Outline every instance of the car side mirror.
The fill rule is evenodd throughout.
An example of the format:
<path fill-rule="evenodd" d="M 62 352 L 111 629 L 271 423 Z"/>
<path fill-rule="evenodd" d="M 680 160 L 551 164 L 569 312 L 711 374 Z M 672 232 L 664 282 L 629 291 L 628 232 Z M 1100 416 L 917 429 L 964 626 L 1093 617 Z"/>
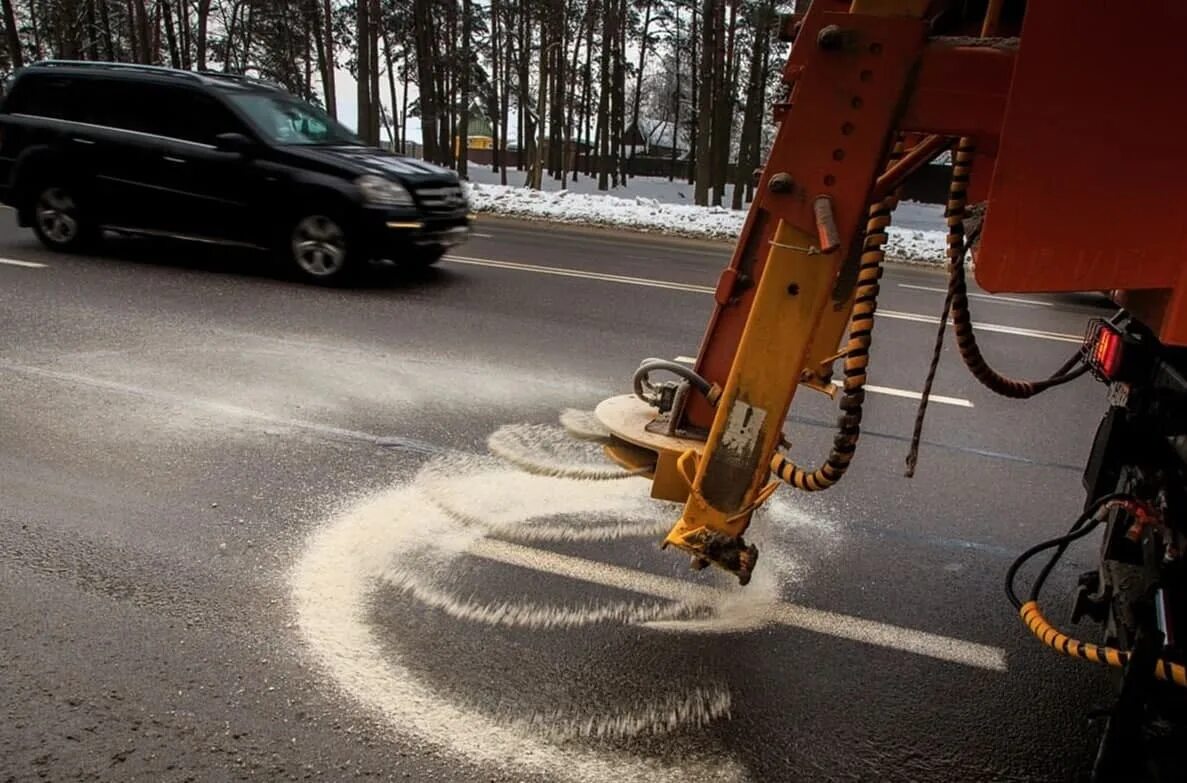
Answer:
<path fill-rule="evenodd" d="M 215 138 L 215 146 L 219 151 L 235 153 L 245 155 L 249 154 L 256 144 L 247 136 L 241 133 L 236 132 L 220 133 Z"/>

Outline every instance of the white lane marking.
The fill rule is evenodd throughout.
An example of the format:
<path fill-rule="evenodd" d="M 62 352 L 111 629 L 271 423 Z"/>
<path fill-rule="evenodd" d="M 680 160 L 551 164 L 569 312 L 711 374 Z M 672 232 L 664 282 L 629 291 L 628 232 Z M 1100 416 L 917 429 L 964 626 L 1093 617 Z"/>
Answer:
<path fill-rule="evenodd" d="M 512 693 L 507 701 L 514 714 L 494 707 L 488 691 L 458 696 L 434 687 L 400 648 L 384 642 L 374 626 L 375 590 L 396 571 L 448 573 L 453 557 L 462 555 L 475 532 L 460 530 L 429 502 L 415 483 L 380 494 L 348 510 L 312 534 L 290 577 L 298 626 L 313 654 L 345 692 L 372 709 L 400 736 L 412 733 L 429 744 L 521 777 L 528 770 L 546 780 L 571 782 L 672 783 L 703 779 L 726 783 L 742 783 L 750 778 L 734 758 L 689 752 L 662 764 L 626 750 L 555 741 L 576 736 L 626 736 L 627 721 L 655 737 L 729 715 L 692 693 L 686 707 L 673 714 L 670 699 L 657 703 L 630 695 L 593 696 L 578 703 L 577 711 L 522 709 Z M 505 482 L 473 484 L 474 476 L 458 472 L 452 463 L 449 471 L 465 489 L 464 498 L 478 491 L 477 503 L 487 503 L 492 486 L 501 489 L 494 495 L 520 511 L 533 506 L 572 513 L 606 508 L 606 500 L 626 508 L 632 504 L 630 496 L 606 494 L 605 484 L 550 479 L 559 486 L 551 505 L 531 496 L 503 497 Z M 541 672 L 549 684 L 559 676 L 578 683 L 585 672 L 561 669 Z M 515 653 L 491 636 L 492 654 Z M 725 687 L 708 682 L 709 693 L 729 696 Z M 571 637 L 580 646 L 587 636 Z M 560 737 L 547 727 L 562 727 Z"/>
<path fill-rule="evenodd" d="M 911 399 L 920 400 L 922 396 L 921 392 L 909 390 L 866 384 L 865 389 L 870 392 Z M 930 394 L 928 399 L 932 402 L 967 408 L 973 408 L 974 404 L 967 399 L 935 394 Z"/>
<path fill-rule="evenodd" d="M 1005 671 L 1007 667 L 1003 649 L 841 614 L 819 610 L 780 601 L 769 607 L 770 618 L 777 624 L 872 645 L 994 671 Z M 479 539 L 470 544 L 468 554 L 509 565 L 541 571 L 576 580 L 679 602 L 697 599 L 708 602 L 719 600 L 722 591 L 714 587 L 666 577 L 493 539 Z"/>
<path fill-rule="evenodd" d="M 470 236 L 480 238 L 494 238 L 494 235 L 487 233 L 471 232 Z"/>
<path fill-rule="evenodd" d="M 440 454 L 444 449 L 427 442 L 399 436 L 385 436 L 274 415 L 215 400 L 208 400 L 181 394 L 153 389 L 91 376 L 5 362 L 0 362 L 1 369 L 148 399 L 161 403 L 197 409 L 210 413 L 257 421 L 262 423 L 306 431 L 336 440 L 359 441 L 373 445 L 403 448 L 429 454 Z"/>
<path fill-rule="evenodd" d="M 1019 327 L 1014 327 L 982 322 L 975 322 L 975 331 L 1007 334 L 1061 342 L 1073 343 L 1079 345 L 1083 343 L 1083 336 L 1071 334 Z M 879 309 L 876 317 L 884 317 L 893 319 L 938 325 L 939 321 L 937 317 L 919 314 L 885 310 Z"/>
<path fill-rule="evenodd" d="M 17 267 L 32 268 L 47 268 L 48 264 L 4 258 L 0 258 L 0 265 L 8 265 Z"/>
<path fill-rule="evenodd" d="M 504 269 L 565 277 L 591 279 L 600 281 L 696 293 L 712 293 L 713 289 L 705 286 L 594 272 L 557 267 L 456 256 L 446 256 L 445 260 L 461 264 Z"/>
<path fill-rule="evenodd" d="M 1054 307 L 1055 303 L 1030 299 L 978 293 L 968 293 L 969 297 L 989 301 L 1048 307 Z M 899 283 L 898 287 L 914 290 L 943 293 L 947 293 L 947 289 L 940 287 Z"/>
<path fill-rule="evenodd" d="M 864 387 L 869 392 L 917 400 L 922 398 L 922 392 L 868 384 Z M 973 408 L 974 404 L 969 399 L 932 394 L 928 397 L 931 402 L 969 408 Z M 695 357 L 683 356 L 675 356 L 675 361 L 688 364 L 695 364 Z"/>
<path fill-rule="evenodd" d="M 707 286 L 579 270 L 574 269 L 451 255 L 444 259 L 454 263 L 574 278 L 582 278 L 614 283 L 695 293 L 712 294 L 715 288 Z M 1081 344 L 1084 336 L 982 322 L 977 322 L 976 327 L 979 331 L 1006 334 L 1062 342 Z M 934 316 L 881 309 L 877 312 L 877 317 L 921 323 L 938 324 L 940 320 Z"/>

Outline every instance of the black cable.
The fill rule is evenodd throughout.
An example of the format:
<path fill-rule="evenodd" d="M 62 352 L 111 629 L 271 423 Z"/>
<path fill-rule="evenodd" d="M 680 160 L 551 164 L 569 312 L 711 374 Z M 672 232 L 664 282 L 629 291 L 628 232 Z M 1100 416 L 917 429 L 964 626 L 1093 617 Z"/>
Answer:
<path fill-rule="evenodd" d="M 1058 548 L 1040 572 L 1033 585 L 1028 600 L 1037 601 L 1042 587 L 1055 565 L 1065 552 L 1069 544 L 1093 531 L 1102 521 L 1094 515 L 1105 505 L 1114 501 L 1123 499 L 1136 500 L 1131 494 L 1119 492 L 1104 495 L 1092 503 L 1075 521 L 1067 534 L 1035 545 L 1024 552 L 1013 562 L 1007 571 L 1005 579 L 1005 589 L 1008 598 L 1015 609 L 1021 609 L 1022 601 L 1017 597 L 1014 584 L 1018 570 L 1028 561 L 1038 553 L 1051 548 Z"/>
<path fill-rule="evenodd" d="M 654 358 L 644 360 L 636 371 L 633 377 L 633 384 L 636 395 L 643 399 L 647 399 L 644 391 L 649 389 L 654 391 L 649 382 L 649 372 L 654 371 L 666 371 L 676 375 L 688 381 L 698 392 L 708 397 L 712 388 L 712 384 L 689 367 L 676 362 Z"/>

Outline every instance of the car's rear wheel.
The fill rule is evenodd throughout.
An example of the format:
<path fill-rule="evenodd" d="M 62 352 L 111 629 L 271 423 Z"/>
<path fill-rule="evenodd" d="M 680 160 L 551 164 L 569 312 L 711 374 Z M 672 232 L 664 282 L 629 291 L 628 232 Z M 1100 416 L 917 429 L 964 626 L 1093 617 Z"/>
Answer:
<path fill-rule="evenodd" d="M 32 227 L 39 240 L 49 249 L 61 252 L 76 252 L 84 248 L 95 236 L 95 231 L 86 214 L 74 189 L 63 183 L 51 183 L 38 188 L 34 197 Z"/>
<path fill-rule="evenodd" d="M 322 284 L 332 284 L 344 281 L 353 273 L 355 264 L 350 234 L 340 219 L 325 213 L 313 213 L 302 217 L 294 223 L 290 238 L 290 254 L 296 271 L 307 281 Z"/>

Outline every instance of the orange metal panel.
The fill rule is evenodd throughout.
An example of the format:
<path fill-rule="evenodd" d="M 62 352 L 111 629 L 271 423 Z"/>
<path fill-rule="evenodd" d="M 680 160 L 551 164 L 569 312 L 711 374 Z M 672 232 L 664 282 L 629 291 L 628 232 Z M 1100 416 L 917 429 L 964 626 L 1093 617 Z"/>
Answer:
<path fill-rule="evenodd" d="M 1162 307 L 1137 306 L 1167 342 L 1187 345 L 1187 149 L 1182 139 L 1187 122 L 1187 107 L 1180 98 L 1187 60 L 1182 34 L 1187 27 L 1187 4 L 1165 0 L 1049 0 L 1029 4 L 1024 24 L 976 266 L 977 282 L 991 291 L 1067 291 L 1127 289 L 1168 289 L 1168 295 L 1140 295 L 1131 301 L 1165 303 Z"/>
<path fill-rule="evenodd" d="M 804 233 L 816 233 L 813 200 L 823 195 L 831 197 L 843 257 L 858 246 L 874 180 L 882 166 L 902 103 L 902 95 L 925 40 L 925 22 L 905 17 L 884 17 L 829 11 L 830 3 L 808 9 L 784 74 L 797 76 L 789 110 L 785 114 L 729 268 L 724 271 L 715 308 L 699 353 L 695 370 L 712 382 L 725 385 L 775 229 L 781 219 Z M 685 414 L 685 424 L 708 429 L 715 411 L 698 397 L 693 397 Z M 843 46 L 827 51 L 817 44 L 819 31 L 831 24 L 844 31 Z M 785 192 L 772 192 L 770 179 L 777 174 L 790 175 L 791 187 Z"/>
<path fill-rule="evenodd" d="M 958 45 L 939 39 L 925 48 L 906 109 L 900 123 L 901 130 L 952 136 L 967 136 L 975 138 L 979 149 L 990 152 L 995 148 L 1002 126 L 1013 73 L 1015 51 L 1009 48 L 979 47 Z"/>

